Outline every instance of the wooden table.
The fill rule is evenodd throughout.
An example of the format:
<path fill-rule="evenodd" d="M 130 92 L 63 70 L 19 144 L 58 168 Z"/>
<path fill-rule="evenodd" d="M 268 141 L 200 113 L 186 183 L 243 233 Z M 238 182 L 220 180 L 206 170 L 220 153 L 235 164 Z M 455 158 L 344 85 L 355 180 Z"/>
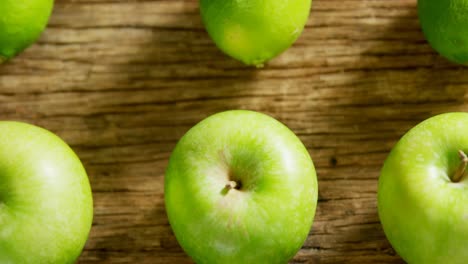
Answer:
<path fill-rule="evenodd" d="M 297 134 L 308 148 L 317 168 L 319 183 L 319 203 L 315 221 L 309 238 L 291 263 L 402 263 L 385 238 L 377 215 L 376 204 L 377 181 L 383 161 L 396 141 L 410 128 L 427 117 L 443 112 L 468 110 L 468 69 L 450 63 L 436 54 L 426 43 L 419 27 L 415 0 L 315 0 L 309 21 L 303 34 L 293 47 L 261 69 L 246 67 L 222 54 L 213 44 L 202 26 L 196 0 L 58 0 L 48 28 L 37 44 L 13 60 L 0 67 L 0 118 L 28 121 L 54 131 L 69 143 L 78 154 L 87 168 L 94 193 L 95 209 L 94 225 L 79 263 L 192 263 L 176 242 L 168 223 L 163 203 L 163 177 L 169 156 L 178 139 L 193 125 L 210 114 L 229 109 L 251 109 L 269 114 L 283 122 Z"/>

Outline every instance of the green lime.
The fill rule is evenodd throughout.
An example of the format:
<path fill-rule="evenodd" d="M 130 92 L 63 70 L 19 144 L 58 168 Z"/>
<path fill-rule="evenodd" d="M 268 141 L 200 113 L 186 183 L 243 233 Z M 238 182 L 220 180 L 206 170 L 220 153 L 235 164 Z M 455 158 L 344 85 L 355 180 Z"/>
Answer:
<path fill-rule="evenodd" d="M 442 55 L 452 61 L 462 64 L 468 64 L 468 0 L 418 0 L 418 12 L 423 31 L 428 41 L 434 49 L 438 51 Z"/>
<path fill-rule="evenodd" d="M 36 40 L 44 29 L 50 16 L 54 2 L 53 0 L 1 0 L 0 3 L 0 63 L 14 56 L 26 48 Z"/>
<path fill-rule="evenodd" d="M 290 47 L 302 32 L 308 18 L 312 1 L 310 0 L 200 0 L 200 7 L 202 19 L 209 34 L 219 48 L 227 54 L 249 65 L 261 66 L 266 61 L 271 59 Z"/>

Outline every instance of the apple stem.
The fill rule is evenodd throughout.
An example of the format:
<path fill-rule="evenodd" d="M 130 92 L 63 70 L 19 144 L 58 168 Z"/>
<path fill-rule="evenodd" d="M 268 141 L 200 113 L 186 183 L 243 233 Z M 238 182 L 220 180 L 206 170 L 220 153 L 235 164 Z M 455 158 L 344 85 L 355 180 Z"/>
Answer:
<path fill-rule="evenodd" d="M 458 153 L 460 158 L 460 162 L 461 162 L 454 175 L 452 179 L 453 182 L 459 182 L 464 178 L 466 170 L 468 163 L 468 158 L 466 154 L 461 150 L 459 150 Z"/>
<path fill-rule="evenodd" d="M 228 190 L 230 190 L 236 188 L 237 184 L 235 181 L 230 181 L 226 184 L 225 188 Z"/>

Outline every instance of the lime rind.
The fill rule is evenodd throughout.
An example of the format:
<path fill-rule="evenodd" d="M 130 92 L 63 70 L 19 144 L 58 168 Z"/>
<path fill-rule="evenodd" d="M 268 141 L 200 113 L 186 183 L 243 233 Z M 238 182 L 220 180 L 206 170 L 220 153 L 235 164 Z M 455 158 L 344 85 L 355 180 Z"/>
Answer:
<path fill-rule="evenodd" d="M 5 61 L 15 56 L 24 50 L 36 41 L 40 36 L 46 27 L 53 9 L 54 4 L 54 0 L 31 0 L 25 1 L 5 0 L 0 2 L 0 9 L 3 13 L 0 19 L 0 60 Z"/>
<path fill-rule="evenodd" d="M 455 63 L 466 65 L 468 64 L 468 16 L 465 15 L 468 13 L 468 0 L 453 0 L 449 1 L 427 0 L 418 0 L 418 14 L 423 33 L 429 44 L 434 49 L 442 56 Z"/>
<path fill-rule="evenodd" d="M 261 67 L 268 61 L 277 56 L 289 48 L 297 39 L 301 34 L 308 19 L 312 2 L 311 0 L 300 0 L 294 1 L 272 0 L 266 1 L 260 0 L 238 1 L 208 0 L 200 0 L 200 10 L 202 19 L 206 29 L 216 46 L 226 54 L 246 64 Z"/>

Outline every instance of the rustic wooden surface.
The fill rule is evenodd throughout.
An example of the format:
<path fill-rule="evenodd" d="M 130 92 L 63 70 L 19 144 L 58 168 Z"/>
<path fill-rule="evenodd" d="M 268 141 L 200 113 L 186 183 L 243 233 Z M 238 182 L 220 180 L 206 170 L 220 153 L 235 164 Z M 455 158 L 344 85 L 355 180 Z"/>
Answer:
<path fill-rule="evenodd" d="M 426 44 L 417 20 L 416 0 L 314 0 L 311 16 L 303 34 L 293 47 L 262 69 L 249 68 L 225 56 L 215 47 L 201 25 L 197 0 L 58 0 L 48 28 L 37 44 L 15 59 L 0 67 L 0 119 L 24 120 L 47 128 L 57 133 L 74 148 L 86 166 L 94 192 L 95 218 L 89 240 L 79 262 L 84 263 L 192 263 L 176 242 L 168 224 L 163 201 L 163 177 L 170 153 L 179 138 L 193 125 L 208 115 L 227 109 L 251 109 L 267 113 L 279 119 L 297 133 L 309 150 L 317 168 L 320 189 L 319 206 L 310 236 L 291 263 L 404 263 L 391 248 L 382 231 L 376 209 L 377 181 L 382 164 L 391 147 L 408 129 L 424 119 L 441 112 L 468 110 L 468 69 L 450 63 L 440 57 Z"/>

